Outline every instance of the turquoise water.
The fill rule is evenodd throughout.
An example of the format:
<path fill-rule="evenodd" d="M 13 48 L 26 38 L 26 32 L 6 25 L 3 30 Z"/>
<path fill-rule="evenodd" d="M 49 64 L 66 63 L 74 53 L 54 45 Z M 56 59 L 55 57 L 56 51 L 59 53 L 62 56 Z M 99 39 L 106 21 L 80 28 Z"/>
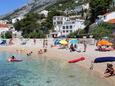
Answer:
<path fill-rule="evenodd" d="M 69 64 L 62 60 L 50 59 L 51 58 L 41 57 L 28 57 L 25 55 L 13 54 L 5 52 L 1 53 L 0 54 L 0 86 L 112 86 L 106 80 L 99 77 L 100 76 L 95 75 L 91 72 L 89 72 L 89 71 L 79 67 L 78 65 L 73 64 Z M 23 59 L 23 61 L 22 62 L 12 63 L 7 62 L 7 57 L 11 56 L 12 55 L 13 55 L 17 57 L 19 59 Z"/>

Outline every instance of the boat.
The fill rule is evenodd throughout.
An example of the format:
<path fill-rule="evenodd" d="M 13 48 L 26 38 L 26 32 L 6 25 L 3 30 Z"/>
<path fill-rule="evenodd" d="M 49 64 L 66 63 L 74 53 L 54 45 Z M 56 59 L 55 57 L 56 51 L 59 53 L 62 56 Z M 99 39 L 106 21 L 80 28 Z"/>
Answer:
<path fill-rule="evenodd" d="M 69 60 L 68 63 L 73 63 L 85 60 L 85 57 L 81 57 L 73 60 Z"/>
<path fill-rule="evenodd" d="M 94 60 L 94 63 L 98 63 L 107 62 L 111 62 L 115 61 L 115 57 L 110 57 L 112 56 L 108 57 L 99 57 Z"/>

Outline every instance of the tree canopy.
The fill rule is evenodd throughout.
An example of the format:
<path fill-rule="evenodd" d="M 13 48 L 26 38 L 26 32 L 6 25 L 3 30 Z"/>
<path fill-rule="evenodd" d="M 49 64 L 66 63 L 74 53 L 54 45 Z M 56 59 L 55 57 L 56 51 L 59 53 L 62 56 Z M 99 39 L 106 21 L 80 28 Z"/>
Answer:
<path fill-rule="evenodd" d="M 27 14 L 25 18 L 20 21 L 16 22 L 14 25 L 14 26 L 16 29 L 16 30 L 24 32 L 21 34 L 25 37 L 31 37 L 29 38 L 36 37 L 38 38 L 41 37 L 39 38 L 44 37 L 44 35 L 40 33 L 43 33 L 43 30 L 39 29 L 41 28 L 39 22 L 38 24 L 38 20 L 42 19 L 41 18 L 41 16 L 36 13 L 30 13 L 28 14 Z"/>
<path fill-rule="evenodd" d="M 103 37 L 110 37 L 112 34 L 112 25 L 106 23 L 102 23 L 100 24 L 91 30 L 90 34 L 91 34 L 97 39 L 101 39 Z"/>

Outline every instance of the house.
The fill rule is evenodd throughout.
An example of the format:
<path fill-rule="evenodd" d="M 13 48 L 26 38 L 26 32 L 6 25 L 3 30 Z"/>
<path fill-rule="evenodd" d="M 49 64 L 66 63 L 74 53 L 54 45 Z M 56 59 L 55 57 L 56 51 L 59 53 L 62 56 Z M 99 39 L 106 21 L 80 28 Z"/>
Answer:
<path fill-rule="evenodd" d="M 18 21 L 22 20 L 24 17 L 25 16 L 19 16 L 17 17 L 12 19 L 12 22 L 13 24 L 17 22 Z"/>
<path fill-rule="evenodd" d="M 110 12 L 112 13 L 107 13 L 103 15 L 99 15 L 98 18 L 97 20 L 96 18 L 96 24 L 100 23 L 101 22 L 105 22 L 113 24 L 115 24 L 115 12 Z"/>
<path fill-rule="evenodd" d="M 4 24 L 0 23 L 0 34 L 9 30 L 9 28 L 7 24 Z"/>
<path fill-rule="evenodd" d="M 12 24 L 8 24 L 7 22 L 9 21 L 4 20 L 0 20 L 0 35 L 7 33 L 5 32 L 11 31 L 12 33 L 12 37 L 20 37 L 22 32 L 18 31 L 16 31 Z"/>
<path fill-rule="evenodd" d="M 74 32 L 79 29 L 84 29 L 85 28 L 84 21 L 85 20 L 80 19 L 78 19 L 74 18 L 76 19 L 72 18 L 63 16 L 54 16 L 53 19 L 53 23 L 54 29 L 57 33 L 58 32 L 57 36 L 67 36 L 69 33 Z"/>
<path fill-rule="evenodd" d="M 46 10 L 41 11 L 39 14 L 43 14 L 46 18 L 48 15 L 48 11 Z"/>

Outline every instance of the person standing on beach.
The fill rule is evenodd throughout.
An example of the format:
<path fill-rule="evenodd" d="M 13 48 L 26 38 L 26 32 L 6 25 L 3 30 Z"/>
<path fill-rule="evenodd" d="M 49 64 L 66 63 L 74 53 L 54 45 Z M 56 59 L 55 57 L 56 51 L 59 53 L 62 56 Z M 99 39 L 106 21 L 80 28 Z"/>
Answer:
<path fill-rule="evenodd" d="M 36 39 L 35 38 L 33 40 L 35 46 L 36 42 Z"/>
<path fill-rule="evenodd" d="M 84 47 L 84 51 L 82 52 L 86 52 L 87 45 L 85 40 L 83 43 Z"/>
<path fill-rule="evenodd" d="M 45 46 L 45 38 L 43 41 L 43 49 Z"/>

